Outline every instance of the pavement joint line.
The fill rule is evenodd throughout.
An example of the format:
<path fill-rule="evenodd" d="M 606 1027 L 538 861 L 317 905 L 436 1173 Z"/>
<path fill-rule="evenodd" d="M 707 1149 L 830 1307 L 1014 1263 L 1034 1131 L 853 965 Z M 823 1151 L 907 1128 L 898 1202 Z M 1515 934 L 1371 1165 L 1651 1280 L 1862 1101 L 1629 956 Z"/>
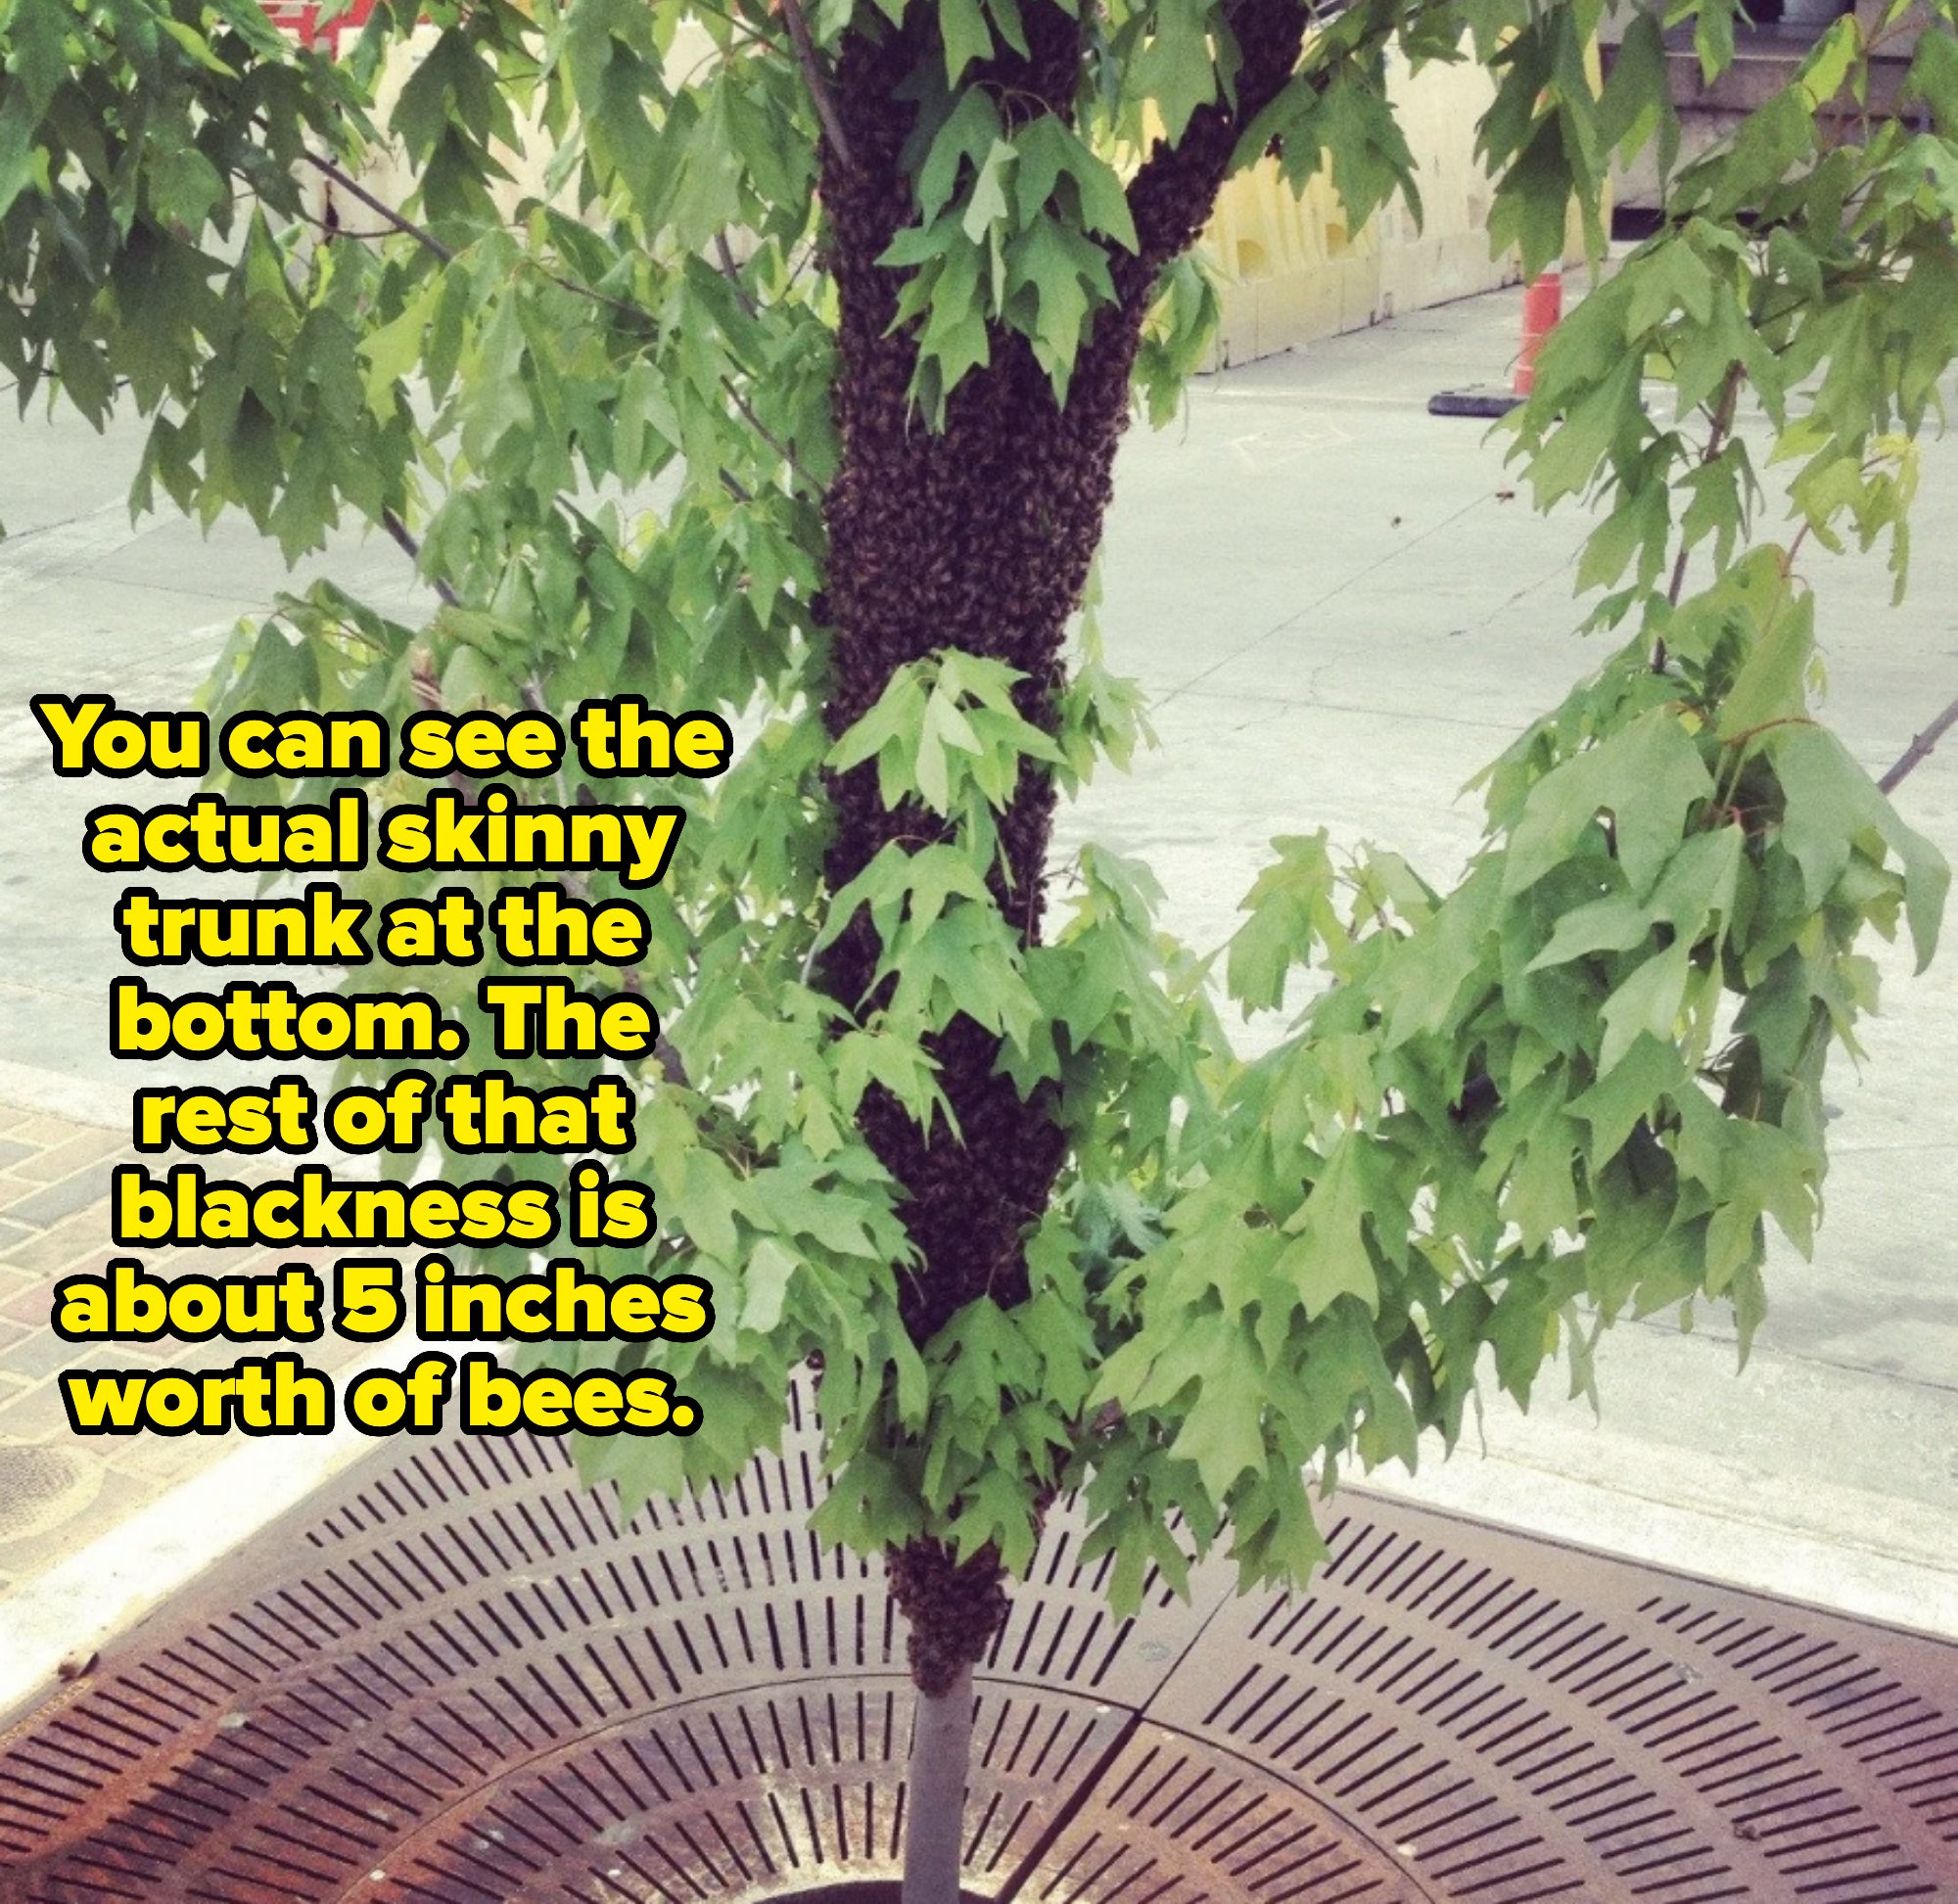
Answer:
<path fill-rule="evenodd" d="M 0 545 L 0 599 L 27 596 L 60 584 L 83 569 L 142 538 L 147 532 L 132 525 L 127 498 L 121 498 L 61 522 L 8 535 Z"/>
<path fill-rule="evenodd" d="M 5 539 L 7 544 L 16 548 L 31 542 L 36 538 L 85 524 L 114 511 L 126 512 L 126 502 L 104 505 L 92 511 L 84 512 L 26 529 L 10 532 Z"/>
<path fill-rule="evenodd" d="M 1575 566 L 1576 556 L 1573 552 L 1564 561 L 1515 590 L 1497 607 L 1477 621 L 1468 625 L 1469 629 L 1480 630 L 1490 628 L 1531 596 L 1552 583 L 1570 575 Z M 1575 609 L 1579 603 L 1573 590 L 1571 606 Z"/>
<path fill-rule="evenodd" d="M 1194 684 L 1175 692 L 1189 693 L 1191 698 L 1214 701 L 1248 700 L 1262 710 L 1345 714 L 1390 719 L 1415 724 L 1421 723 L 1514 734 L 1514 724 L 1507 721 L 1438 714 L 1431 712 L 1412 713 L 1390 706 L 1253 694 L 1249 689 Z"/>
<path fill-rule="evenodd" d="M 1307 389 L 1296 392 L 1282 393 L 1257 390 L 1221 390 L 1211 394 L 1224 402 L 1253 401 L 1288 409 L 1310 409 L 1326 403 L 1399 411 L 1412 418 L 1422 413 L 1422 404 L 1402 393 L 1378 393 Z"/>
<path fill-rule="evenodd" d="M 1420 533 L 1403 540 L 1387 553 L 1353 574 L 1205 669 L 1156 698 L 1152 706 L 1160 707 L 1188 692 L 1191 692 L 1230 664 L 1248 655 L 1274 636 L 1290 628 L 1347 591 L 1377 575 L 1383 569 L 1493 499 L 1491 495 L 1480 495 Z"/>
<path fill-rule="evenodd" d="M 91 579 L 100 585 L 130 590 L 142 594 L 164 594 L 201 602 L 228 602 L 241 599 L 230 591 L 190 585 L 179 582 L 156 581 L 97 572 Z M 236 621 L 256 617 L 272 618 L 276 610 L 268 603 L 253 600 L 241 605 L 231 619 L 210 626 L 227 633 Z M 202 627 L 188 630 L 172 639 L 186 647 L 209 630 Z M 169 526 L 158 524 L 144 534 L 155 533 Z"/>
<path fill-rule="evenodd" d="M 1794 1367 L 1828 1370 L 1868 1378 L 1927 1395 L 1958 1395 L 1958 1380 L 1943 1382 L 1838 1355 L 1810 1351 L 1797 1357 L 1786 1350 L 1764 1345 L 1757 1338 L 1749 1361 L 1769 1361 Z M 1677 1324 L 1662 1314 L 1643 1317 L 1621 1317 L 1614 1326 L 1639 1330 L 1655 1339 L 1668 1339 L 1680 1333 Z M 1736 1339 L 1729 1333 L 1715 1333 L 1704 1321 L 1698 1325 L 1703 1339 L 1734 1347 Z"/>

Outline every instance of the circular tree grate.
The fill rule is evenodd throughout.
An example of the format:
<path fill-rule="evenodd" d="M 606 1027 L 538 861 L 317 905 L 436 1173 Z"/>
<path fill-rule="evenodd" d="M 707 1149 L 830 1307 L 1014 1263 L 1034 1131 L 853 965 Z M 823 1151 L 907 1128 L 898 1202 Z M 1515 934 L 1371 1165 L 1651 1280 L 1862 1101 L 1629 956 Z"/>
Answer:
<path fill-rule="evenodd" d="M 890 1878 L 901 1839 L 910 1695 L 879 1569 L 817 1543 L 804 1524 L 817 1493 L 814 1439 L 799 1430 L 729 1487 L 646 1510 L 624 1532 L 549 1441 L 450 1439 L 381 1449 L 325 1497 L 270 1531 L 0 1740 L 0 1897 L 23 1904 L 418 1900 L 428 1904 L 680 1904 L 785 1896 Z M 1870 1904 L 1958 1897 L 1958 1649 L 1353 1495 L 1329 1529 L 1334 1556 L 1308 1594 L 1234 1597 L 1224 1572 L 1201 1570 L 1188 1604 L 1153 1579 L 1139 1616 L 1116 1621 L 1098 1600 L 1106 1562 L 1081 1563 L 1078 1525 L 1057 1511 L 980 1681 L 965 1869 L 973 1893 L 1049 1904 L 1432 1904 L 1715 1903 Z"/>

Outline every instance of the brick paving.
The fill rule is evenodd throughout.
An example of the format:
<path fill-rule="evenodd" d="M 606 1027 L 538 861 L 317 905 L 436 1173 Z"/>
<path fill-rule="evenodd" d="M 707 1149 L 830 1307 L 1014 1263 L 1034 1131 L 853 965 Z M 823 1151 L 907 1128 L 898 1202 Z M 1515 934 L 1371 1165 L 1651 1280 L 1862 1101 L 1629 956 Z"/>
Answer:
<path fill-rule="evenodd" d="M 240 1444 L 234 1436 L 75 1436 L 68 1424 L 58 1378 L 70 1368 L 225 1368 L 240 1352 L 228 1343 L 105 1343 L 93 1349 L 66 1342 L 49 1326 L 54 1284 L 69 1274 L 102 1271 L 111 1257 L 128 1254 L 110 1243 L 109 1176 L 117 1163 L 137 1160 L 126 1132 L 103 1130 L 59 1115 L 0 1104 L 0 1600 Z M 211 1274 L 260 1273 L 293 1261 L 330 1268 L 330 1252 L 255 1249 L 167 1250 L 140 1256 L 146 1271 L 165 1280 L 194 1270 Z M 300 1349 L 310 1367 L 334 1372 L 359 1353 L 360 1346 L 330 1332 Z"/>

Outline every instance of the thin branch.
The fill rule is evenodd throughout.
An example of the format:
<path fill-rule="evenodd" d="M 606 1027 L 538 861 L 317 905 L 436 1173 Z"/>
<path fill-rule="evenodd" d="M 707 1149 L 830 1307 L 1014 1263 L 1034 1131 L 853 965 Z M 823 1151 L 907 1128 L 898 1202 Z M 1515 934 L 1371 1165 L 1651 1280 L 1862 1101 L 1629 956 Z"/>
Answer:
<path fill-rule="evenodd" d="M 443 263 L 453 262 L 458 255 L 428 230 L 369 191 L 334 163 L 308 151 L 304 160 L 386 222 L 393 231 L 411 237 Z M 639 322 L 657 325 L 658 318 L 644 307 L 543 266 L 539 266 L 548 281 L 570 292 L 605 305 Z"/>
<path fill-rule="evenodd" d="M 781 14 L 788 30 L 824 135 L 844 169 L 855 171 L 857 167 L 818 55 L 815 46 L 799 0 L 780 0 Z"/>
<path fill-rule="evenodd" d="M 424 228 L 358 184 L 342 167 L 315 154 L 305 153 L 306 161 L 387 222 L 393 230 L 411 237 L 445 263 L 454 261 L 456 254 Z M 629 319 L 658 327 L 658 316 L 642 306 L 542 266 L 543 276 L 558 287 L 601 304 Z M 744 419 L 813 491 L 820 488 L 788 448 L 761 421 L 730 380 L 723 379 L 726 392 Z M 392 509 L 384 511 L 380 522 L 393 540 L 419 566 L 421 545 Z M 751 492 L 724 471 L 721 478 L 729 494 L 742 503 L 753 500 Z M 439 595 L 448 606 L 460 606 L 459 599 L 447 582 L 437 577 L 428 578 Z M 734 278 L 735 293 L 752 316 L 755 307 L 744 287 Z M 732 266 L 731 256 L 723 235 L 718 237 L 724 270 Z M 784 0 L 784 7 L 793 7 L 796 0 Z M 837 149 L 841 157 L 845 152 L 839 139 Z"/>
<path fill-rule="evenodd" d="M 418 700 L 425 711 L 440 711 L 443 705 L 440 683 L 429 658 L 424 655 L 417 658 L 410 671 L 411 684 Z M 457 771 L 448 776 L 466 790 L 471 790 L 471 783 Z"/>
<path fill-rule="evenodd" d="M 458 255 L 425 228 L 361 186 L 338 164 L 307 152 L 305 160 L 387 222 L 391 231 L 411 237 L 443 263 L 453 262 Z M 642 305 L 600 290 L 540 264 L 536 266 L 549 283 L 610 308 L 640 323 L 658 325 L 658 317 Z"/>
<path fill-rule="evenodd" d="M 784 50 L 774 37 L 725 8 L 712 4 L 710 0 L 693 0 L 697 10 L 718 17 L 758 45 L 771 52 L 780 53 Z"/>
<path fill-rule="evenodd" d="M 321 232 L 327 239 L 373 243 L 397 235 L 394 226 L 361 230 L 342 225 L 301 209 L 295 214 L 305 223 Z"/>
<path fill-rule="evenodd" d="M 425 228 L 367 190 L 336 163 L 309 152 L 303 155 L 309 163 L 383 219 L 394 232 L 411 237 L 443 263 L 453 262 L 458 255 Z M 634 302 L 605 292 L 539 263 L 536 265 L 546 280 L 560 288 L 607 307 L 637 324 L 658 327 L 660 321 L 656 314 Z"/>
<path fill-rule="evenodd" d="M 1684 584 L 1689 554 L 1688 547 L 1683 539 L 1670 575 L 1666 597 L 1669 606 L 1676 607 Z M 1663 673 L 1666 660 L 1663 640 L 1655 642 L 1653 672 Z"/>
<path fill-rule="evenodd" d="M 421 546 L 400 517 L 391 508 L 383 508 L 380 524 L 390 536 L 420 570 Z M 460 599 L 451 586 L 440 577 L 425 577 L 444 604 L 451 607 L 460 606 Z"/>
<path fill-rule="evenodd" d="M 1700 459 L 1701 468 L 1709 465 L 1721 452 L 1734 424 L 1740 391 L 1745 375 L 1743 366 L 1737 361 L 1730 366 L 1711 417 L 1709 435 Z M 1668 606 L 1676 608 L 1682 591 L 1687 570 L 1689 550 L 1683 537 L 1670 577 L 1666 596 Z M 1651 671 L 1660 674 L 1665 671 L 1667 656 L 1664 640 L 1655 640 Z"/>
<path fill-rule="evenodd" d="M 441 684 L 433 670 L 432 659 L 425 651 L 418 655 L 411 668 L 410 680 L 417 699 L 425 712 L 443 712 Z M 445 777 L 447 783 L 465 804 L 472 803 L 479 791 L 477 783 L 459 767 L 452 767 Z"/>
<path fill-rule="evenodd" d="M 309 151 L 303 155 L 306 162 L 372 212 L 386 220 L 392 228 L 414 239 L 444 263 L 452 262 L 457 255 L 424 227 L 414 222 L 367 189 L 336 163 Z"/>
<path fill-rule="evenodd" d="M 562 289 L 605 306 L 638 324 L 658 329 L 660 320 L 654 312 L 632 301 L 608 293 L 555 270 L 534 258 L 527 257 L 524 261 L 533 265 L 546 281 Z"/>
<path fill-rule="evenodd" d="M 739 413 L 765 443 L 778 454 L 790 470 L 806 484 L 813 492 L 819 493 L 821 487 L 798 461 L 790 448 L 768 429 L 730 379 L 723 377 L 722 382 L 723 390 Z"/>
<path fill-rule="evenodd" d="M 1909 745 L 1878 782 L 1879 790 L 1888 795 L 1932 753 L 1945 733 L 1958 723 L 1958 699 L 1954 699 L 1935 720 L 1914 737 Z"/>
<path fill-rule="evenodd" d="M 733 255 L 724 231 L 716 233 L 714 241 L 719 265 L 723 276 L 728 282 L 737 304 L 751 320 L 758 316 L 758 307 L 754 299 L 740 279 L 738 265 Z"/>
<path fill-rule="evenodd" d="M 790 267 L 788 279 L 784 287 L 785 292 L 794 289 L 807 269 L 817 260 L 818 249 L 814 241 L 805 241 L 789 258 Z"/>
<path fill-rule="evenodd" d="M 1744 748 L 1758 735 L 1788 725 L 1817 726 L 1818 722 L 1810 715 L 1776 717 L 1722 739 L 1719 744 L 1724 748 Z"/>

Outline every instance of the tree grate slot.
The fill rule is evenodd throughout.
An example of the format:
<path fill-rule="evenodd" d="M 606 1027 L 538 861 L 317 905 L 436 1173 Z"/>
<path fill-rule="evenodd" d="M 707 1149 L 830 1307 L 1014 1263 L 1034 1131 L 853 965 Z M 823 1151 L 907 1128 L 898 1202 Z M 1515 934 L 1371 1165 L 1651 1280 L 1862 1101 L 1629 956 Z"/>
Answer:
<path fill-rule="evenodd" d="M 0 1736 L 0 1896 L 9 1904 L 716 1904 L 892 1877 L 901 1845 L 911 1697 L 879 1569 L 809 1536 L 816 1469 L 804 1396 L 794 1432 L 730 1485 L 649 1507 L 622 1530 L 613 1499 L 583 1494 L 563 1447 L 542 1439 L 382 1445 L 318 1500 L 274 1526 Z M 1197 1568 L 1187 1603 L 1152 1579 L 1137 1616 L 1116 1621 L 1096 1597 L 1106 1565 L 1081 1565 L 1081 1525 L 1060 1506 L 980 1677 L 965 1840 L 968 1894 L 1010 1904 L 1876 1904 L 1958 1898 L 1958 1648 L 1353 1493 L 1328 1530 L 1332 1557 L 1308 1593 L 1236 1596 L 1224 1569 Z"/>

